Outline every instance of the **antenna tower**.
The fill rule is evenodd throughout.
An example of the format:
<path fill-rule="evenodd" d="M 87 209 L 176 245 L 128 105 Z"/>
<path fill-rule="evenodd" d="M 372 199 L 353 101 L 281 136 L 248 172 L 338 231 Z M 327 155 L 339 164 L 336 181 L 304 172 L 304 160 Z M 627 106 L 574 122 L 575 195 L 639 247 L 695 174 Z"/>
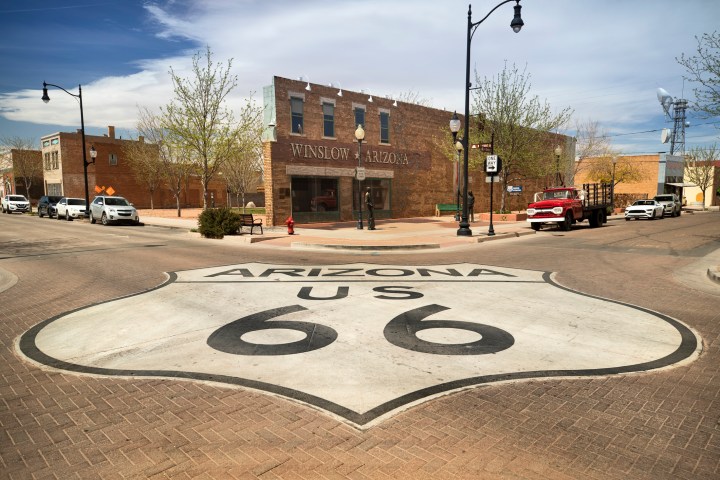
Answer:
<path fill-rule="evenodd" d="M 657 97 L 663 108 L 667 118 L 673 120 L 673 129 L 670 138 L 670 155 L 674 155 L 676 151 L 680 151 L 680 155 L 684 155 L 685 151 L 685 128 L 690 125 L 686 121 L 686 112 L 688 104 L 687 99 L 680 99 L 674 100 L 672 96 L 662 88 L 658 88 Z M 668 140 L 663 135 L 663 144 Z"/>

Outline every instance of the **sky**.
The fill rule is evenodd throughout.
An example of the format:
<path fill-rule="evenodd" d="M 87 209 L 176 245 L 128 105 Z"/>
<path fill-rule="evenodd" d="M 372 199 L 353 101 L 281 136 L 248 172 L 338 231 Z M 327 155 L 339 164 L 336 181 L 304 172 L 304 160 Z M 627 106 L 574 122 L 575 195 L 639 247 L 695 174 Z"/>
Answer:
<path fill-rule="evenodd" d="M 32 139 L 38 145 L 41 136 L 80 128 L 78 100 L 51 86 L 49 104 L 41 102 L 43 80 L 77 95 L 81 84 L 86 134 L 103 134 L 111 124 L 125 139 L 133 135 L 140 107 L 156 110 L 173 98 L 170 68 L 182 76 L 189 75 L 192 56 L 209 46 L 218 62 L 232 61 L 232 72 L 238 79 L 227 105 L 238 112 L 249 96 L 260 103 L 263 89 L 275 75 L 393 98 L 413 92 L 436 108 L 463 112 L 468 2 L 456 0 L 109 0 L 105 1 L 5 0 L 0 3 L 0 136 Z M 695 54 L 698 36 L 717 30 L 720 23 L 720 2 L 713 0 L 521 0 L 524 27 L 518 35 L 508 27 L 513 17 L 513 2 L 500 6 L 478 26 L 471 43 L 471 68 L 482 77 L 493 77 L 513 63 L 530 74 L 531 93 L 558 111 L 569 106 L 574 112 L 572 120 L 561 133 L 574 135 L 576 122 L 596 122 L 610 135 L 614 148 L 625 154 L 669 152 L 670 145 L 660 143 L 661 128 L 672 128 L 655 95 L 659 86 L 676 98 L 694 99 L 693 84 L 684 80 L 685 69 L 675 60 L 682 54 Z M 720 118 L 705 119 L 689 109 L 686 149 L 720 143 Z M 500 0 L 472 4 L 472 22 L 480 21 Z"/>

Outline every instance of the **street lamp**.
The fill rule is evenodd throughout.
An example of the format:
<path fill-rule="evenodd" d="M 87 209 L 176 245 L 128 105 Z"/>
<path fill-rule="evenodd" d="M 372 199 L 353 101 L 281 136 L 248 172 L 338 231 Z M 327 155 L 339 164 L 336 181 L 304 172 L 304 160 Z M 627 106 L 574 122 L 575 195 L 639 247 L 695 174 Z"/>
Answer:
<path fill-rule="evenodd" d="M 514 17 L 510 24 L 512 29 L 516 34 L 520 31 L 524 24 L 521 15 L 521 9 L 520 0 L 504 0 L 497 5 L 483 18 L 480 21 L 473 23 L 472 18 L 471 5 L 469 5 L 468 12 L 466 63 L 465 94 L 464 117 L 467 124 L 470 115 L 469 98 L 471 85 L 470 80 L 470 61 L 471 41 L 477 27 L 483 22 L 498 8 L 503 5 L 512 1 L 516 2 L 514 9 Z M 468 153 L 467 143 L 469 139 L 469 128 L 466 127 L 466 133 L 463 142 L 464 148 L 463 175 L 464 184 L 463 187 L 463 200 L 462 218 L 457 231 L 457 236 L 471 236 L 472 232 L 469 227 L 467 202 L 468 190 Z M 451 132 L 454 126 L 459 130 L 459 120 L 456 113 L 450 123 Z M 457 120 L 456 124 L 452 123 Z"/>
<path fill-rule="evenodd" d="M 555 186 L 561 186 L 561 183 L 559 169 L 559 163 L 560 157 L 562 153 L 562 149 L 558 144 L 554 150 L 554 151 L 556 158 L 556 169 L 555 182 Z"/>
<path fill-rule="evenodd" d="M 362 208 L 362 199 L 361 176 L 365 177 L 361 173 L 361 146 L 365 136 L 365 132 L 361 124 L 359 124 L 355 132 L 355 137 L 358 143 L 358 167 L 356 173 L 357 180 L 358 184 L 358 207 L 359 213 L 357 225 L 357 229 L 363 229 Z"/>
<path fill-rule="evenodd" d="M 455 179 L 457 183 L 456 186 L 457 197 L 456 202 L 456 211 L 455 220 L 458 221 L 460 220 L 460 197 L 459 174 L 459 167 L 460 157 L 464 149 L 462 139 L 462 137 L 456 141 L 455 146 L 458 154 L 457 159 L 455 171 L 456 172 Z"/>
<path fill-rule="evenodd" d="M 89 193 L 87 168 L 90 163 L 94 163 L 95 161 L 96 151 L 93 155 L 94 147 L 91 152 L 93 156 L 93 162 L 87 162 L 84 123 L 84 117 L 82 99 L 82 92 L 81 85 L 79 85 L 79 93 L 76 95 L 57 85 L 43 82 L 43 92 L 42 101 L 47 104 L 50 100 L 47 87 L 50 86 L 55 87 L 74 97 L 79 99 L 81 120 L 81 131 L 82 153 L 85 195 L 86 205 L 85 216 L 89 216 Z"/>
<path fill-rule="evenodd" d="M 614 206 L 614 195 L 615 179 L 616 165 L 618 160 L 617 156 L 613 156 L 612 159 L 612 180 L 610 193 L 611 197 L 611 205 L 612 213 L 614 214 L 615 207 Z"/>

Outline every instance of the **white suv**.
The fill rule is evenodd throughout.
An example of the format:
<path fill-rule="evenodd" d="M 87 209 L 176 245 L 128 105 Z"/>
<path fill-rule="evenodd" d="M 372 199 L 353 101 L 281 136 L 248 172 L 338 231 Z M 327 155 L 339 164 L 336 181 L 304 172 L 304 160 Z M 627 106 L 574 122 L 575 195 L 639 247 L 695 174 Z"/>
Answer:
<path fill-rule="evenodd" d="M 8 214 L 16 212 L 22 213 L 30 211 L 30 204 L 28 200 L 22 195 L 5 195 L 0 202 L 1 206 L 2 212 Z"/>
<path fill-rule="evenodd" d="M 128 222 L 128 223 L 139 224 L 139 217 L 136 209 L 125 198 L 117 196 L 97 196 L 90 205 L 90 211 L 89 215 L 91 223 L 95 224 L 98 219 L 103 225 L 107 225 L 111 223 Z"/>
<path fill-rule="evenodd" d="M 680 216 L 681 212 L 682 206 L 678 197 L 676 194 L 662 194 L 660 195 L 656 195 L 653 199 L 660 203 L 663 207 L 663 214 L 668 215 L 672 217 Z"/>

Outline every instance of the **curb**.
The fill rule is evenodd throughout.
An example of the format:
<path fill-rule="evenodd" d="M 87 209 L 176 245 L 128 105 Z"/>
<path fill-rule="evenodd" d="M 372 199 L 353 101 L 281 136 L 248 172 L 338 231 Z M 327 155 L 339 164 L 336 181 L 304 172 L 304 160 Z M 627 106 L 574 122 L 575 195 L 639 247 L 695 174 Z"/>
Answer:
<path fill-rule="evenodd" d="M 714 269 L 711 267 L 712 268 L 708 268 L 707 273 L 708 278 L 712 281 L 716 283 L 720 284 L 720 267 L 715 267 Z"/>
<path fill-rule="evenodd" d="M 367 251 L 372 250 L 387 251 L 436 249 L 440 248 L 440 244 L 426 244 L 404 245 L 354 245 L 332 244 L 315 243 L 293 242 L 291 244 L 291 248 L 302 248 L 325 249 L 336 250 Z"/>

